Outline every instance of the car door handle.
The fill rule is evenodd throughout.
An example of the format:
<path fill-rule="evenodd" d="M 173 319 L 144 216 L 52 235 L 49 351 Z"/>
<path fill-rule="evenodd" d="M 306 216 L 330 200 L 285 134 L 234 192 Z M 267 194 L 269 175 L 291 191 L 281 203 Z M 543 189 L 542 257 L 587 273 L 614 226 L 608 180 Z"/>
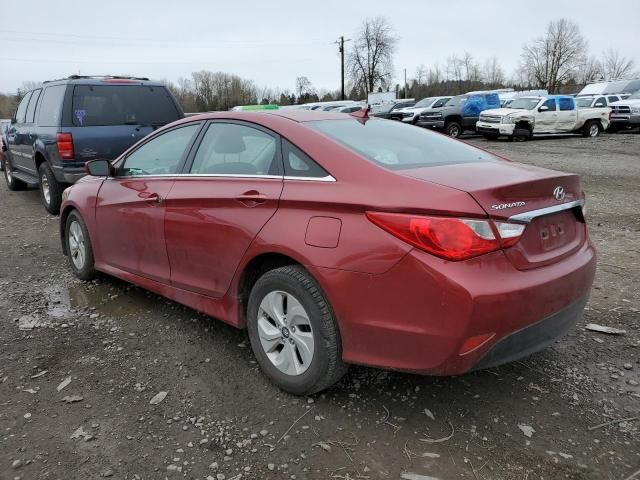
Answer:
<path fill-rule="evenodd" d="M 151 193 L 144 196 L 144 201 L 150 204 L 158 204 L 162 203 L 163 199 L 161 196 L 156 193 Z"/>
<path fill-rule="evenodd" d="M 267 198 L 265 195 L 255 190 L 250 190 L 236 197 L 236 200 L 248 207 L 254 207 L 258 205 L 266 202 Z"/>

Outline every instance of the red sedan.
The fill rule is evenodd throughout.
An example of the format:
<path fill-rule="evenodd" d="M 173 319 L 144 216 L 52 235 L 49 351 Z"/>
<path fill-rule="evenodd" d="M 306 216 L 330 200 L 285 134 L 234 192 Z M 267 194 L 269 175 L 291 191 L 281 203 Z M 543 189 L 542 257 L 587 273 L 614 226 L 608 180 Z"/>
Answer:
<path fill-rule="evenodd" d="M 490 153 L 421 128 L 368 117 L 365 111 L 350 114 L 281 109 L 273 112 L 227 112 L 193 116 L 160 129 L 125 152 L 113 164 L 99 160 L 88 163 L 88 176 L 64 192 L 60 226 L 64 252 L 69 256 L 71 269 L 82 280 L 104 271 L 248 331 L 255 356 L 267 376 L 282 389 L 298 394 L 309 394 L 331 386 L 351 363 L 437 375 L 459 374 L 508 362 L 542 349 L 574 325 L 587 301 L 596 268 L 595 251 L 589 238 L 583 212 L 584 196 L 578 176 L 509 162 Z"/>

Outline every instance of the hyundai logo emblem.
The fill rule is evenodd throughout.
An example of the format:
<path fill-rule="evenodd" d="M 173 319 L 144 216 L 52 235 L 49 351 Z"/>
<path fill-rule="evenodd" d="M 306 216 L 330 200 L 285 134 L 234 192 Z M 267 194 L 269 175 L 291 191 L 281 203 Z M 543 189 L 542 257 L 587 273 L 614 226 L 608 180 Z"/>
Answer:
<path fill-rule="evenodd" d="M 565 192 L 563 187 L 561 186 L 557 186 L 554 190 L 553 194 L 556 200 L 560 201 L 564 200 L 565 196 Z"/>

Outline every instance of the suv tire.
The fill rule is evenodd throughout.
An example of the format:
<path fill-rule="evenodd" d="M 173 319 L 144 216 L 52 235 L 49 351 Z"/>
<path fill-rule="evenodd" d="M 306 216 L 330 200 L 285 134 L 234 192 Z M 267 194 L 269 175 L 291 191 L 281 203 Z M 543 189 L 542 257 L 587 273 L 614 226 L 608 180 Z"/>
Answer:
<path fill-rule="evenodd" d="M 47 162 L 43 162 L 39 167 L 40 191 L 41 200 L 47 211 L 52 214 L 55 215 L 59 214 L 62 198 L 63 187 L 56 179 L 51 168 Z"/>
<path fill-rule="evenodd" d="M 5 169 L 4 167 L 4 174 L 8 189 L 12 191 L 17 191 L 26 189 L 26 184 L 13 176 L 13 170 L 9 160 L 6 156 L 4 162 Z"/>
<path fill-rule="evenodd" d="M 447 135 L 453 138 L 458 138 L 461 134 L 462 136 L 463 130 L 461 124 L 457 122 L 453 121 L 448 123 L 447 122 L 445 129 Z"/>
<path fill-rule="evenodd" d="M 296 395 L 309 395 L 330 387 L 346 373 L 347 367 L 341 360 L 341 339 L 334 313 L 319 285 L 302 266 L 291 265 L 268 271 L 257 280 L 250 293 L 247 311 L 247 328 L 253 352 L 264 373 L 275 384 L 282 389 Z"/>
<path fill-rule="evenodd" d="M 94 279 L 97 275 L 94 265 L 94 258 L 89 233 L 85 224 L 81 216 L 77 210 L 73 210 L 68 216 L 66 221 L 64 237 L 65 247 L 69 260 L 70 267 L 76 277 L 86 281 Z"/>

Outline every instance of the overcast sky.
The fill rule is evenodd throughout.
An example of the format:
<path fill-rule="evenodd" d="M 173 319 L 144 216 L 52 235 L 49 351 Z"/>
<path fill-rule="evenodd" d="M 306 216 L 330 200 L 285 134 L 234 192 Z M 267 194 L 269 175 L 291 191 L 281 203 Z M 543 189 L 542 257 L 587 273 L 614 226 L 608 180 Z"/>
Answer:
<path fill-rule="evenodd" d="M 289 0 L 275 1 L 253 0 L 182 0 L 173 2 L 153 0 L 117 0 L 101 1 L 79 0 L 0 0 L 0 92 L 13 92 L 26 80 L 38 81 L 63 77 L 73 74 L 130 74 L 174 81 L 202 69 L 233 73 L 255 81 L 257 85 L 294 89 L 296 76 L 307 76 L 316 88 L 338 89 L 340 85 L 340 67 L 337 46 L 332 44 L 339 36 L 354 37 L 365 17 L 384 16 L 389 20 L 399 38 L 395 60 L 396 80 L 401 82 L 403 68 L 412 76 L 418 65 L 443 64 L 448 56 L 470 51 L 479 61 L 495 54 L 509 77 L 517 64 L 523 44 L 542 34 L 548 21 L 566 17 L 577 23 L 589 44 L 590 52 L 597 55 L 608 48 L 618 49 L 624 56 L 633 58 L 640 70 L 640 0 L 525 1 L 413 1 Z"/>

